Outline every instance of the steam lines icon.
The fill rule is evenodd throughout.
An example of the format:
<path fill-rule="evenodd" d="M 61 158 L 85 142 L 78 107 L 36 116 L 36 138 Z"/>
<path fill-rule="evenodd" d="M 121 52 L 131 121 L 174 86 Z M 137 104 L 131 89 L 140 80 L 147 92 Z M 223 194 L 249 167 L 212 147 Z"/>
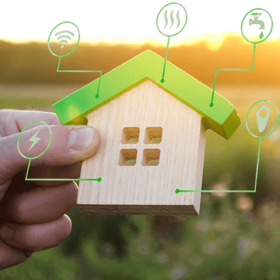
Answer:
<path fill-rule="evenodd" d="M 178 3 L 174 2 L 173 2 L 164 6 L 159 12 L 156 19 L 156 26 L 159 32 L 163 35 L 167 37 L 168 37 L 165 57 L 161 81 L 159 82 L 164 83 L 165 79 L 164 80 L 165 74 L 166 64 L 170 38 L 179 34 L 185 27 L 188 19 L 187 12 L 184 6 Z"/>
<path fill-rule="evenodd" d="M 163 29 L 165 29 L 167 26 L 169 22 L 168 20 L 168 16 L 167 15 L 168 11 L 167 9 L 164 15 L 165 23 L 165 25 Z M 173 11 L 173 9 L 170 14 L 171 27 L 170 25 L 169 29 L 170 29 L 173 27 L 174 23 Z M 176 30 L 180 25 L 180 18 L 179 14 L 180 10 L 179 9 L 176 15 L 177 23 L 177 25 Z"/>
<path fill-rule="evenodd" d="M 159 12 L 156 19 L 156 24 L 159 31 L 162 35 L 169 37 L 175 36 L 181 32 L 185 27 L 188 19 L 187 12 L 184 6 L 178 3 L 170 3 L 166 5 L 159 11 Z"/>
<path fill-rule="evenodd" d="M 67 44 L 71 39 L 70 34 L 73 38 L 75 34 L 72 32 L 68 30 L 64 30 L 62 31 L 61 31 L 55 34 L 56 37 L 60 44 L 62 44 L 61 46 L 62 50 L 64 48 L 64 44 L 62 43 L 66 43 Z"/>

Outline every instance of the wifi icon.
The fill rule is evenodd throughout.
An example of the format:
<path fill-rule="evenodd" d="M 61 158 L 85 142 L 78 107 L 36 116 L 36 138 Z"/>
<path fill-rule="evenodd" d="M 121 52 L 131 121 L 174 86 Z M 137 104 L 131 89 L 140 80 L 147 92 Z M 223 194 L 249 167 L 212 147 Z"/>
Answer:
<path fill-rule="evenodd" d="M 55 35 L 57 39 L 61 45 L 61 49 L 65 48 L 64 47 L 64 44 L 66 44 L 71 40 L 71 36 L 72 36 L 73 38 L 75 34 L 72 32 L 68 30 L 62 30 L 64 31 L 57 32 Z M 72 35 L 70 36 L 68 35 Z"/>
<path fill-rule="evenodd" d="M 48 38 L 48 48 L 51 54 L 57 57 L 64 57 L 70 55 L 77 47 L 79 43 L 80 39 L 80 32 L 78 26 L 74 23 L 70 21 L 65 21 L 56 25 L 51 31 Z"/>

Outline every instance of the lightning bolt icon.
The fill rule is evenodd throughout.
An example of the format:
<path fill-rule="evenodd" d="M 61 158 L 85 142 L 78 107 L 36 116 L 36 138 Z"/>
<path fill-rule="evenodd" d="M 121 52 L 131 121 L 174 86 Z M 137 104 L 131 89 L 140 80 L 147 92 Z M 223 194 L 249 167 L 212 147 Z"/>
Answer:
<path fill-rule="evenodd" d="M 31 146 L 28 151 L 28 152 L 42 139 L 38 137 L 37 138 L 38 132 L 39 134 L 40 129 L 28 140 L 31 142 L 33 142 Z"/>

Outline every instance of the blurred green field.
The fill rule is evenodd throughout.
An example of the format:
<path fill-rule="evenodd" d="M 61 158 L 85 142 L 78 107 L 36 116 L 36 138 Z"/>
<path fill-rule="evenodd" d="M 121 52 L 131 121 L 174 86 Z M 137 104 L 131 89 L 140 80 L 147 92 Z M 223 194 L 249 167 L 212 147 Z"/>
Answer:
<path fill-rule="evenodd" d="M 45 111 L 54 112 L 52 108 L 52 104 L 53 104 L 62 98 L 68 95 L 76 90 L 80 88 L 80 86 L 51 85 L 31 85 L 21 84 L 17 85 L 7 84 L 0 84 L 0 109 L 8 108 L 9 109 L 32 110 L 41 110 Z"/>
<path fill-rule="evenodd" d="M 274 134 L 263 141 L 257 193 L 248 195 L 240 194 L 202 194 L 201 214 L 197 217 L 182 218 L 178 217 L 123 216 L 84 217 L 76 206 L 68 213 L 73 223 L 73 230 L 69 238 L 57 248 L 36 253 L 27 262 L 0 272 L 0 280 L 12 279 L 27 280 L 33 279 L 52 280 L 139 280 L 147 279 L 160 280 L 167 279 L 176 280 L 180 279 L 231 280 L 265 279 L 272 280 L 280 279 L 279 259 L 280 255 L 280 214 L 279 203 L 280 193 L 279 186 L 280 176 L 279 172 L 280 154 L 280 128 Z M 264 88 L 225 86 L 217 86 L 216 90 L 235 105 L 243 123 L 230 141 L 224 140 L 212 132 L 208 132 L 207 139 L 203 184 L 203 189 L 253 189 L 254 185 L 258 140 L 249 135 L 244 124 L 245 115 L 250 106 L 259 99 L 271 99 L 280 109 L 280 87 Z M 80 87 L 81 86 L 43 85 L 0 85 L 0 108 L 53 111 L 51 105 Z"/>

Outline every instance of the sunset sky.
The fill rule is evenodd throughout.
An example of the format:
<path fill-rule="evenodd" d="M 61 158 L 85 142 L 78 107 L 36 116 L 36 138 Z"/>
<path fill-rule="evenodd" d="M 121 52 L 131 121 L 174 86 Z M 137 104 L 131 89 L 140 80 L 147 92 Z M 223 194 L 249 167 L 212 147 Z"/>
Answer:
<path fill-rule="evenodd" d="M 81 33 L 81 42 L 87 42 L 96 43 L 101 41 L 105 41 L 111 43 L 122 42 L 141 43 L 145 41 L 149 41 L 155 43 L 166 44 L 166 39 L 163 35 L 159 33 L 156 27 L 156 18 L 157 14 L 162 7 L 169 2 L 160 0 L 146 0 L 136 1 L 132 0 L 108 1 L 81 0 L 77 1 L 71 0 L 64 1 L 54 0 L 43 1 L 33 0 L 16 0 L 14 1 L 1 1 L 0 34 L 0 39 L 5 40 L 18 42 L 35 41 L 47 41 L 48 36 L 53 27 L 59 23 L 67 20 L 75 22 L 79 26 Z M 227 32 L 235 32 L 239 36 L 242 17 L 250 10 L 256 8 L 264 8 L 271 14 L 274 22 L 274 27 L 270 38 L 275 38 L 280 37 L 280 22 L 279 18 L 280 10 L 280 1 L 254 1 L 250 0 L 242 1 L 209 0 L 197 1 L 187 1 L 183 0 L 179 2 L 186 8 L 188 15 L 188 21 L 186 27 L 182 33 L 172 39 L 172 44 L 185 43 L 189 43 L 202 38 L 207 34 L 206 39 L 218 44 L 222 39 L 222 33 Z"/>

